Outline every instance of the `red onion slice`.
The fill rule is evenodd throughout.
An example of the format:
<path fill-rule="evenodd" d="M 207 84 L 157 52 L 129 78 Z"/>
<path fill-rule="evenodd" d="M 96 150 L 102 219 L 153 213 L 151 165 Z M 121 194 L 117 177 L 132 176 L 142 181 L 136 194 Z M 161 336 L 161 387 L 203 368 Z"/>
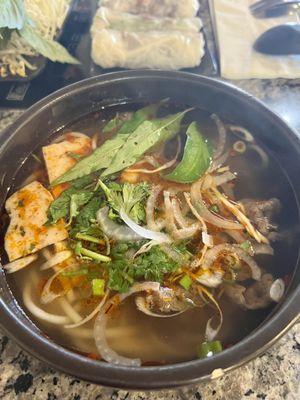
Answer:
<path fill-rule="evenodd" d="M 118 365 L 134 367 L 138 367 L 141 366 L 141 360 L 137 358 L 135 359 L 130 358 L 121 356 L 117 353 L 109 346 L 107 342 L 105 333 L 108 317 L 105 313 L 109 305 L 114 304 L 111 299 L 103 308 L 98 315 L 95 322 L 94 329 L 94 333 L 95 343 L 101 357 L 106 361 L 113 364 Z M 142 283 L 135 283 L 128 292 L 119 296 L 119 301 L 122 302 L 128 297 L 135 293 L 143 291 L 158 291 L 160 288 L 160 284 L 157 282 L 144 282 Z"/>

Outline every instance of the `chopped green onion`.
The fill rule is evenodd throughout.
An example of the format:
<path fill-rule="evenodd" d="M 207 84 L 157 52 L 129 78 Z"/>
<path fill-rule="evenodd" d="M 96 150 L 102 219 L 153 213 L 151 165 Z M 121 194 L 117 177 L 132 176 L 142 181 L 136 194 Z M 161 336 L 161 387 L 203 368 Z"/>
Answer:
<path fill-rule="evenodd" d="M 79 240 L 79 242 L 77 242 L 74 250 L 76 255 L 79 256 L 81 255 L 82 244 Z"/>
<path fill-rule="evenodd" d="M 101 254 L 87 249 L 82 247 L 81 246 L 80 254 L 84 256 L 86 256 L 96 261 L 103 262 L 110 262 L 111 260 L 111 258 L 107 256 Z"/>
<path fill-rule="evenodd" d="M 217 204 L 213 204 L 209 209 L 211 211 L 215 213 L 220 213 L 220 210 Z"/>
<path fill-rule="evenodd" d="M 99 279 L 93 279 L 92 282 L 92 291 L 94 296 L 102 296 L 104 295 L 105 281 L 104 279 Z"/>
<path fill-rule="evenodd" d="M 203 342 L 199 347 L 197 351 L 197 354 L 199 358 L 204 358 L 213 356 L 213 355 L 222 351 L 222 346 L 221 342 L 217 340 L 218 341 L 207 342 Z"/>
<path fill-rule="evenodd" d="M 189 289 L 192 283 L 192 280 L 189 275 L 184 275 L 179 282 L 182 287 L 186 290 L 190 290 Z"/>
<path fill-rule="evenodd" d="M 66 277 L 73 277 L 87 275 L 88 273 L 88 269 L 86 268 L 82 268 L 78 270 L 76 270 L 63 272 L 62 271 L 61 276 Z"/>
<path fill-rule="evenodd" d="M 240 246 L 243 250 L 248 252 L 250 250 L 251 244 L 247 239 L 246 241 L 240 244 Z"/>
<path fill-rule="evenodd" d="M 102 243 L 102 240 L 98 238 L 94 237 L 93 236 L 80 233 L 78 233 L 74 236 L 78 239 L 90 242 L 99 244 Z"/>

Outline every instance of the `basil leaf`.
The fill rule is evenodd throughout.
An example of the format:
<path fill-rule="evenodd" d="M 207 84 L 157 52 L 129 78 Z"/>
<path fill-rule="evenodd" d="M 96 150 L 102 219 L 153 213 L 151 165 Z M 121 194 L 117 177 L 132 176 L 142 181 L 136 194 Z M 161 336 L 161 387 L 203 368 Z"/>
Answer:
<path fill-rule="evenodd" d="M 195 121 L 189 125 L 187 132 L 187 140 L 185 146 L 183 157 L 181 161 L 172 172 L 164 176 L 165 179 L 177 182 L 184 183 L 190 183 L 195 181 L 202 176 L 209 166 L 211 161 L 211 154 L 210 149 L 207 143 L 202 136 Z"/>
<path fill-rule="evenodd" d="M 22 38 L 35 50 L 40 54 L 54 62 L 68 63 L 73 64 L 79 64 L 79 61 L 75 58 L 59 43 L 53 40 L 45 38 L 38 33 L 33 27 L 28 24 L 26 24 L 19 32 Z"/>
<path fill-rule="evenodd" d="M 25 17 L 24 0 L 0 0 L 0 28 L 18 29 L 18 30 L 22 29 L 25 23 Z"/>
<path fill-rule="evenodd" d="M 141 123 L 155 114 L 160 104 L 150 105 L 135 112 L 130 120 L 124 122 L 116 136 L 104 142 L 104 144 L 98 148 L 90 155 L 81 160 L 72 168 L 60 177 L 54 181 L 52 185 L 54 186 L 58 184 L 74 180 L 74 179 L 88 175 L 98 170 L 107 168 L 118 151 L 126 141 L 129 136 Z"/>
<path fill-rule="evenodd" d="M 8 28 L 0 28 L 0 50 L 5 49 L 9 41 L 11 36 L 12 30 Z"/>
<path fill-rule="evenodd" d="M 103 172 L 101 176 L 105 176 L 113 174 L 122 170 L 133 164 L 146 152 L 158 144 L 167 141 L 177 134 L 180 128 L 181 121 L 184 116 L 189 110 L 187 110 L 182 112 L 159 119 L 148 121 L 150 120 L 145 121 L 137 127 L 137 128 L 128 138 L 122 147 L 118 152 L 107 169 Z"/>

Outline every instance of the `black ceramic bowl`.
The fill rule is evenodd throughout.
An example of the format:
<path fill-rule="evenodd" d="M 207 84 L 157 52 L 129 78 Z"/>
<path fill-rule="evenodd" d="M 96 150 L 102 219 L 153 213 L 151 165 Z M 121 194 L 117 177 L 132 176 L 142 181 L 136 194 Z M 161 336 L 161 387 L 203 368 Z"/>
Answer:
<path fill-rule="evenodd" d="M 39 102 L 25 112 L 6 132 L 2 133 L 0 141 L 0 174 L 1 188 L 0 201 L 2 207 L 9 189 L 13 184 L 15 175 L 28 155 L 45 141 L 45 137 L 82 116 L 106 106 L 120 103 L 145 101 L 150 102 L 167 97 L 173 102 L 202 108 L 249 129 L 270 152 L 277 158 L 293 188 L 293 202 L 297 206 L 290 210 L 295 227 L 299 222 L 300 182 L 299 178 L 300 162 L 300 142 L 298 137 L 280 118 L 251 96 L 231 86 L 212 79 L 179 72 L 133 71 L 105 75 L 82 81 L 59 91 Z M 283 300 L 258 328 L 237 344 L 212 358 L 158 367 L 129 368 L 111 365 L 86 358 L 60 347 L 42 334 L 38 328 L 29 320 L 19 307 L 8 285 L 5 274 L 1 268 L 0 275 L 0 315 L 2 327 L 27 351 L 41 360 L 67 373 L 92 382 L 120 388 L 143 389 L 169 388 L 193 383 L 200 380 L 213 378 L 248 361 L 264 351 L 293 324 L 299 312 L 300 296 L 300 271 L 298 259 L 300 234 L 293 238 L 297 256 L 293 258 L 286 254 L 286 263 L 282 266 L 284 275 L 285 269 L 294 271 L 292 281 Z M 289 208 L 289 203 L 284 206 Z"/>

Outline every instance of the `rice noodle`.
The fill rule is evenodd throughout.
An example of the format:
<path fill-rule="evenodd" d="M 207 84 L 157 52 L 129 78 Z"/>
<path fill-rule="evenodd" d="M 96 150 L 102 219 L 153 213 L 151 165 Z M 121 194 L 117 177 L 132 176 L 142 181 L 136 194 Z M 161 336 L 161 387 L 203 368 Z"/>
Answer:
<path fill-rule="evenodd" d="M 88 322 L 92 319 L 97 315 L 104 305 L 107 298 L 109 294 L 109 290 L 107 290 L 104 296 L 101 301 L 95 308 L 87 317 L 83 318 L 81 318 L 81 320 L 73 324 L 65 325 L 65 328 L 69 329 L 76 328 L 83 325 Z"/>
<path fill-rule="evenodd" d="M 30 255 L 16 260 L 9 263 L 3 266 L 7 273 L 13 273 L 18 271 L 24 268 L 32 263 L 37 260 L 37 256 L 35 253 L 34 255 Z"/>
<path fill-rule="evenodd" d="M 65 313 L 70 319 L 72 321 L 75 323 L 77 323 L 82 319 L 80 315 L 71 305 L 64 297 L 61 297 L 58 301 L 61 307 Z"/>
<path fill-rule="evenodd" d="M 46 312 L 35 304 L 33 302 L 30 294 L 31 290 L 31 281 L 29 281 L 25 287 L 23 291 L 23 300 L 24 304 L 26 307 L 30 312 L 32 314 L 37 318 L 48 322 L 53 324 L 62 325 L 67 323 L 71 321 L 70 320 L 69 317 L 65 316 L 58 315 Z"/>
<path fill-rule="evenodd" d="M 118 354 L 111 348 L 109 346 L 106 339 L 106 327 L 108 319 L 106 312 L 107 308 L 114 303 L 114 299 L 111 299 L 97 316 L 94 327 L 94 332 L 95 342 L 98 350 L 102 358 L 106 361 L 113 364 L 120 365 L 135 367 L 141 366 L 141 359 L 133 359 L 121 356 Z M 121 295 L 117 295 L 119 302 L 121 302 L 133 294 L 138 292 L 151 290 L 154 291 L 158 291 L 160 287 L 160 284 L 156 282 L 144 282 L 134 284 L 130 290 L 126 293 Z"/>
<path fill-rule="evenodd" d="M 210 212 L 203 201 L 201 191 L 202 182 L 201 180 L 191 185 L 191 201 L 193 205 L 197 210 L 200 216 L 207 222 L 220 228 L 229 229 L 243 229 L 242 225 L 236 222 L 227 220 L 220 217 Z"/>
<path fill-rule="evenodd" d="M 216 159 L 221 156 L 222 152 L 223 153 L 226 142 L 227 135 L 225 126 L 221 119 L 215 114 L 214 113 L 211 117 L 214 121 L 216 125 L 218 132 L 219 137 L 218 139 L 218 143 L 214 152 L 214 158 Z"/>
<path fill-rule="evenodd" d="M 69 250 L 64 250 L 60 252 L 59 252 L 52 256 L 52 258 L 48 260 L 44 263 L 41 265 L 40 270 L 43 271 L 51 268 L 57 265 L 62 263 L 68 259 L 72 256 L 72 252 Z"/>

